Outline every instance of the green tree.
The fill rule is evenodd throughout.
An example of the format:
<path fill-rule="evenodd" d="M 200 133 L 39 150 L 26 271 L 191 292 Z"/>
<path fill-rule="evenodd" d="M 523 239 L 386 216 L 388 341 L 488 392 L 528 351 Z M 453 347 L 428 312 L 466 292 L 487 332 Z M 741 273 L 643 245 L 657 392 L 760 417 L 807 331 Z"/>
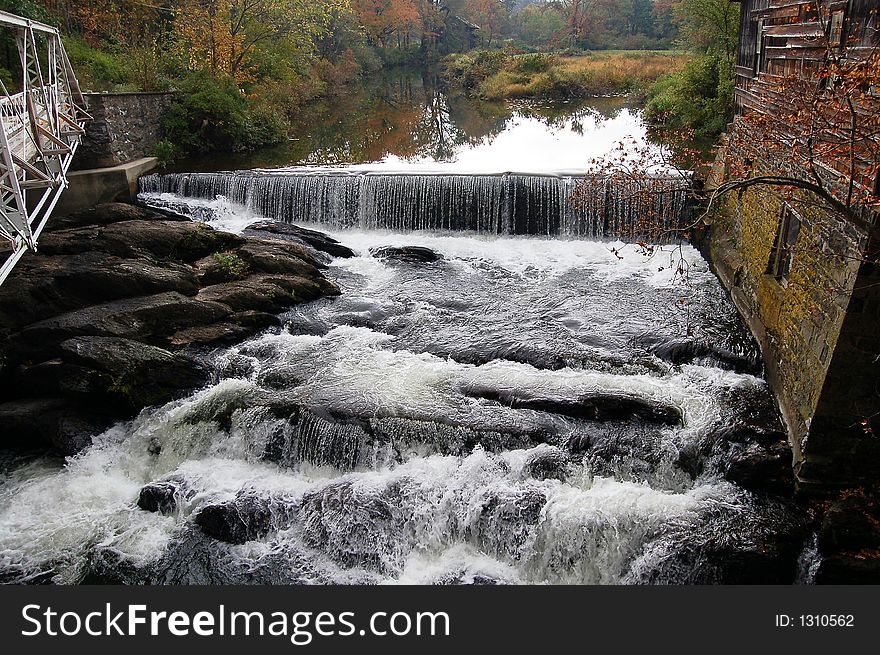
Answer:
<path fill-rule="evenodd" d="M 738 41 L 739 19 L 739 4 L 726 0 L 678 0 L 673 8 L 674 14 L 680 25 L 682 41 L 687 48 L 704 53 L 716 53 L 723 57 L 729 66 L 733 66 Z"/>

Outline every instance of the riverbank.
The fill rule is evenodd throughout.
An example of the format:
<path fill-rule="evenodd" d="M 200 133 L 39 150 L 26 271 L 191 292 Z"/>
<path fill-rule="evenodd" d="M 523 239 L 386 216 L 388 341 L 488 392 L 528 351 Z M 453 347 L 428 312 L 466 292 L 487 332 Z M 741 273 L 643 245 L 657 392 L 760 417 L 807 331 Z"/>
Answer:
<path fill-rule="evenodd" d="M 203 359 L 213 348 L 241 340 L 278 322 L 277 313 L 299 303 L 340 293 L 338 287 L 324 276 L 329 250 L 339 257 L 341 245 L 297 232 L 277 236 L 256 229 L 240 237 L 202 224 L 136 206 L 115 203 L 100 206 L 65 217 L 55 217 L 40 241 L 40 253 L 26 256 L 0 290 L 0 358 L 3 401 L 0 405 L 0 446 L 16 451 L 45 450 L 64 456 L 76 454 L 89 445 L 92 438 L 118 420 L 132 417 L 146 406 L 163 403 L 207 384 L 211 375 Z"/>
<path fill-rule="evenodd" d="M 688 55 L 673 51 L 606 51 L 577 56 L 566 56 L 551 54 L 510 55 L 502 51 L 478 51 L 470 53 L 450 56 L 446 61 L 445 76 L 450 86 L 462 88 L 470 95 L 488 100 L 518 99 L 522 98 L 567 99 L 626 94 L 644 89 L 662 76 L 680 70 L 688 59 Z"/>

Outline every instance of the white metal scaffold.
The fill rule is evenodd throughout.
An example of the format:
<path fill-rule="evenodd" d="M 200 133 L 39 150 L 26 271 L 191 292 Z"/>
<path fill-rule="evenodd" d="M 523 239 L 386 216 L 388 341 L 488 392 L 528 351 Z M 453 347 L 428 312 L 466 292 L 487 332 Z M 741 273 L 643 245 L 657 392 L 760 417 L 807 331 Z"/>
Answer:
<path fill-rule="evenodd" d="M 67 184 L 67 171 L 84 132 L 85 123 L 91 118 L 85 109 L 86 104 L 57 29 L 51 26 L 0 11 L 0 28 L 14 32 L 22 69 L 21 92 L 11 93 L 0 80 L 0 208 L 0 258 L 3 262 L 0 272 L 0 285 L 4 282 L 18 261 L 27 250 L 36 250 L 37 240 Z"/>

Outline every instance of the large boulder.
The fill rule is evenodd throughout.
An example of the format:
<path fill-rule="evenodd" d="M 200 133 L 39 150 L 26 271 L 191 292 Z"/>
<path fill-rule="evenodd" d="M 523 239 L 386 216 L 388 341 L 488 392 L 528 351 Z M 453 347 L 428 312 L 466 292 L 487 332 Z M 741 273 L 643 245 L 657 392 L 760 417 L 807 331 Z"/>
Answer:
<path fill-rule="evenodd" d="M 193 520 L 206 535 L 227 543 L 240 544 L 265 537 L 270 532 L 288 527 L 296 515 L 295 505 L 283 499 L 262 497 L 252 494 L 239 494 L 234 500 L 205 506 L 195 516 Z"/>
<path fill-rule="evenodd" d="M 252 270 L 268 273 L 288 274 L 304 276 L 313 276 L 318 274 L 318 269 L 326 268 L 325 264 L 319 261 L 305 248 L 297 244 L 280 241 L 250 240 L 235 251 L 248 264 Z"/>
<path fill-rule="evenodd" d="M 673 405 L 650 399 L 622 393 L 610 392 L 597 392 L 583 395 L 577 398 L 562 398 L 545 396 L 513 389 L 499 389 L 474 385 L 461 390 L 470 396 L 498 402 L 513 408 L 547 412 L 579 419 L 602 422 L 613 421 L 634 420 L 671 425 L 679 425 L 683 422 L 681 410 Z"/>
<path fill-rule="evenodd" d="M 40 253 L 24 258 L 19 264 L 13 276 L 0 287 L 0 332 L 13 330 L 34 322 L 94 304 L 134 296 L 173 291 L 190 296 L 197 294 L 199 284 L 191 268 L 175 262 L 156 263 L 147 258 L 127 259 L 106 253 L 92 250 L 48 257 L 41 249 Z"/>
<path fill-rule="evenodd" d="M 207 383 L 207 368 L 181 350 L 201 359 L 209 347 L 240 341 L 262 329 L 280 325 L 279 313 L 297 303 L 340 293 L 340 289 L 321 273 L 326 256 L 303 243 L 278 239 L 248 239 L 187 220 L 173 219 L 149 209 L 111 203 L 55 220 L 54 229 L 42 235 L 39 253 L 25 256 L 0 291 L 0 390 L 5 400 L 0 443 L 26 449 L 46 443 L 65 455 L 75 453 L 114 419 L 127 418 L 145 406 L 166 402 Z"/>
<path fill-rule="evenodd" d="M 62 356 L 66 361 L 102 371 L 113 380 L 104 393 L 120 398 L 133 409 L 165 402 L 188 392 L 207 383 L 209 376 L 207 368 L 192 358 L 179 353 L 173 353 L 163 349 L 127 339 L 114 337 L 85 336 L 69 339 L 60 344 Z"/>
<path fill-rule="evenodd" d="M 406 263 L 431 263 L 443 260 L 443 255 L 429 248 L 420 246 L 385 246 L 370 249 L 370 253 L 376 258 Z"/>
<path fill-rule="evenodd" d="M 40 240 L 40 250 L 46 254 L 51 255 L 78 253 L 87 249 L 100 251 L 122 257 L 135 258 L 147 255 L 164 260 L 192 262 L 216 252 L 223 252 L 242 245 L 245 241 L 242 237 L 214 229 L 202 223 L 161 220 L 129 220 L 102 226 L 89 226 L 48 233 Z"/>
<path fill-rule="evenodd" d="M 159 513 L 165 515 L 172 515 L 180 509 L 180 500 L 193 498 L 194 492 L 182 477 L 175 476 L 154 481 L 142 487 L 138 495 L 137 506 L 144 511 Z"/>
<path fill-rule="evenodd" d="M 244 236 L 259 236 L 265 238 L 268 234 L 277 239 L 282 239 L 306 245 L 320 252 L 326 253 L 333 257 L 349 258 L 356 255 L 353 251 L 327 235 L 318 231 L 310 230 L 287 223 L 265 220 L 250 224 L 243 233 Z"/>
<path fill-rule="evenodd" d="M 124 203 L 106 203 L 82 210 L 63 216 L 53 216 L 45 228 L 47 232 L 91 225 L 104 225 L 133 220 L 168 220 L 189 221 L 187 219 L 141 206 Z"/>
<path fill-rule="evenodd" d="M 476 541 L 482 551 L 517 559 L 528 555 L 530 541 L 534 538 L 535 530 L 546 502 L 544 494 L 537 490 L 528 488 L 521 490 L 506 490 L 490 491 L 483 500 L 482 508 L 467 530 L 469 540 Z"/>
<path fill-rule="evenodd" d="M 793 584 L 798 573 L 799 558 L 809 533 L 809 523 L 803 511 L 794 505 L 768 497 L 752 496 L 748 508 L 736 503 L 713 503 L 701 512 L 702 527 L 698 531 L 687 525 L 670 524 L 647 546 L 638 566 L 631 573 L 631 582 L 660 584 Z"/>
<path fill-rule="evenodd" d="M 213 323 L 234 313 L 231 308 L 221 303 L 190 298 L 175 291 L 158 294 L 131 298 L 90 306 L 35 323 L 24 328 L 18 338 L 32 348 L 45 348 L 47 344 L 57 343 L 73 337 L 85 335 L 110 336 L 159 341 L 181 329 L 196 325 Z"/>
<path fill-rule="evenodd" d="M 553 446 L 548 446 L 538 449 L 530 455 L 524 466 L 524 473 L 537 480 L 555 479 L 564 482 L 569 475 L 572 467 L 568 453 L 563 449 Z"/>
<path fill-rule="evenodd" d="M 48 447 L 58 454 L 65 456 L 75 455 L 91 444 L 92 437 L 103 432 L 113 423 L 113 417 L 98 409 L 84 407 L 79 403 L 57 398 L 29 398 L 14 400 L 0 404 L 0 446 L 19 449 L 30 449 L 42 447 Z"/>
<path fill-rule="evenodd" d="M 302 535 L 306 544 L 323 552 L 339 565 L 348 568 L 360 567 L 380 572 L 387 573 L 399 563 L 397 550 L 402 540 L 402 526 L 395 518 L 392 504 L 395 499 L 389 499 L 386 491 L 361 487 L 351 482 L 345 481 L 332 484 L 304 496 L 301 509 Z"/>

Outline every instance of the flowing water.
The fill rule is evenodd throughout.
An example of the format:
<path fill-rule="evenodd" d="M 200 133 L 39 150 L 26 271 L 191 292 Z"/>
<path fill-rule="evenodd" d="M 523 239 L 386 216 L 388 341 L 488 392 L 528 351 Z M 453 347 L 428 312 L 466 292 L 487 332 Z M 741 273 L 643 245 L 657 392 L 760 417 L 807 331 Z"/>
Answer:
<path fill-rule="evenodd" d="M 143 199 L 236 232 L 261 216 L 311 222 L 357 252 L 356 257 L 330 260 L 327 272 L 344 294 L 298 306 L 284 316 L 284 327 L 209 354 L 215 375 L 212 384 L 186 398 L 153 408 L 97 437 L 91 448 L 64 463 L 46 458 L 10 467 L 0 482 L 0 577 L 11 582 L 292 583 L 661 583 L 794 580 L 806 535 L 803 517 L 783 496 L 748 491 L 729 480 L 732 452 L 725 439 L 757 425 L 779 425 L 773 398 L 760 374 L 759 353 L 703 258 L 691 246 L 667 246 L 648 255 L 622 243 L 571 238 L 603 233 L 595 224 L 575 229 L 560 201 L 492 214 L 510 178 L 490 175 L 445 183 L 438 177 L 385 177 L 381 195 L 363 188 L 377 179 L 354 169 L 344 174 L 296 171 L 154 178 L 145 182 Z M 478 184 L 486 205 L 453 205 L 427 201 L 434 184 Z M 439 256 L 432 262 L 380 256 L 376 248 L 427 246 Z M 536 194 L 556 194 L 563 176 L 535 176 Z M 376 210 L 375 200 L 396 191 L 402 199 Z M 308 194 L 319 194 L 328 204 L 301 205 Z M 532 224 L 515 230 L 519 215 L 532 217 Z"/>

